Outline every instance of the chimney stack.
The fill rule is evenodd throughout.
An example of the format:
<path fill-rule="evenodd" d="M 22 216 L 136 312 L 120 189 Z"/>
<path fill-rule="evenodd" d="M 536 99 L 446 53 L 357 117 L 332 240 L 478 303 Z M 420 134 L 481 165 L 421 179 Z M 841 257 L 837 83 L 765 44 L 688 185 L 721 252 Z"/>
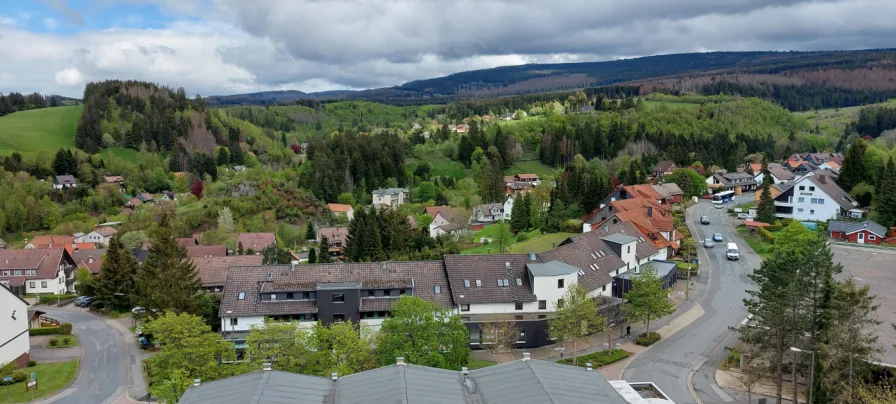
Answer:
<path fill-rule="evenodd" d="M 332 374 L 331 372 L 331 378 L 334 382 L 335 381 L 338 379 L 338 374 L 337 372 L 333 372 Z"/>
<path fill-rule="evenodd" d="M 531 354 L 528 352 L 524 352 L 523 355 L 522 361 L 529 361 L 531 358 Z"/>
<path fill-rule="evenodd" d="M 588 371 L 592 371 L 593 369 L 592 363 L 588 362 L 590 363 L 586 363 L 586 368 Z"/>
<path fill-rule="evenodd" d="M 647 215 L 648 217 L 652 217 L 652 213 L 653 211 L 652 207 L 648 206 L 647 209 Z"/>
<path fill-rule="evenodd" d="M 271 363 L 267 362 L 265 362 L 264 364 L 263 362 L 263 366 L 262 370 L 265 371 L 270 371 L 272 370 Z"/>
<path fill-rule="evenodd" d="M 399 365 L 405 365 L 405 358 L 403 357 L 397 357 L 396 364 Z"/>
<path fill-rule="evenodd" d="M 201 382 L 201 379 L 194 379 L 193 382 L 193 386 L 196 387 L 200 386 Z"/>

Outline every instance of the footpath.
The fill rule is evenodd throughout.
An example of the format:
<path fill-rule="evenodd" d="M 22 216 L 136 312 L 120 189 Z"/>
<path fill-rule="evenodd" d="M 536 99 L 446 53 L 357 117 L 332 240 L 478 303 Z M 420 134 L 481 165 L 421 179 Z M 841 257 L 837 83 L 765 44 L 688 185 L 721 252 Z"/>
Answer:
<path fill-rule="evenodd" d="M 563 358 L 571 357 L 573 350 L 579 356 L 608 349 L 608 333 L 614 349 L 623 349 L 631 354 L 628 358 L 598 369 L 604 377 L 611 381 L 621 379 L 625 369 L 632 360 L 650 348 L 635 344 L 633 340 L 647 329 L 646 324 L 638 322 L 625 324 L 600 333 L 593 334 L 575 343 L 546 345 L 541 347 L 494 354 L 486 350 L 473 351 L 472 358 L 500 363 L 522 359 L 522 352 L 529 352 L 532 359 L 556 362 L 561 359 L 561 347 Z M 705 313 L 697 301 L 706 287 L 704 279 L 692 279 L 692 287 L 689 299 L 685 300 L 685 280 L 680 280 L 670 293 L 670 299 L 676 307 L 673 313 L 650 323 L 650 329 L 665 339 L 690 324 Z M 631 337 L 625 337 L 625 325 L 631 326 Z"/>

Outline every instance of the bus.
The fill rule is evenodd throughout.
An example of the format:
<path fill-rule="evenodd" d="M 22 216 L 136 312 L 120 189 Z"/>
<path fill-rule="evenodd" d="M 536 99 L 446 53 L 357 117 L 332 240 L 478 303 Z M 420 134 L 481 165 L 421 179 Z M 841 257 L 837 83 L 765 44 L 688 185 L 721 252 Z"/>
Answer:
<path fill-rule="evenodd" d="M 720 205 L 731 201 L 734 197 L 734 191 L 730 190 L 726 191 L 720 192 L 713 195 L 713 204 Z"/>

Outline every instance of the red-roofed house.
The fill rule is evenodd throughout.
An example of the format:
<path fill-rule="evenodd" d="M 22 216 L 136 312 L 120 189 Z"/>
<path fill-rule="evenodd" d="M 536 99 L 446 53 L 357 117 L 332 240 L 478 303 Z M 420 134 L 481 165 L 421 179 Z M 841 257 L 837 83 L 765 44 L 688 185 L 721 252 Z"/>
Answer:
<path fill-rule="evenodd" d="M 227 247 L 223 245 L 209 246 L 197 246 L 187 246 L 186 248 L 188 257 L 195 258 L 223 257 L 227 256 Z"/>
<path fill-rule="evenodd" d="M 74 291 L 75 271 L 76 264 L 72 258 L 62 247 L 57 248 L 12 250 L 0 250 L 0 281 L 17 295 L 32 294 L 63 294 Z"/>
<path fill-rule="evenodd" d="M 91 242 L 87 243 L 75 243 L 68 245 L 64 247 L 70 255 L 77 251 L 86 250 L 96 250 L 96 244 Z"/>
<path fill-rule="evenodd" d="M 347 204 L 343 204 L 329 203 L 328 206 L 329 209 L 332 214 L 345 217 L 349 220 L 353 220 L 353 210 L 352 206 Z"/>
<path fill-rule="evenodd" d="M 641 212 L 645 215 L 658 215 L 662 217 L 668 216 L 669 212 L 669 206 L 660 204 L 650 199 L 640 198 L 633 198 L 613 201 L 596 210 L 584 218 L 583 225 L 583 232 L 587 232 L 592 230 L 592 226 L 601 223 L 615 214 L 621 212 L 636 210 Z"/>
<path fill-rule="evenodd" d="M 236 238 L 236 245 L 238 246 L 242 244 L 244 252 L 248 253 L 249 249 L 254 253 L 258 253 L 269 245 L 277 245 L 276 237 L 274 233 L 239 233 Z"/>
<path fill-rule="evenodd" d="M 196 266 L 199 277 L 206 292 L 211 293 L 222 293 L 227 275 L 228 268 L 236 266 L 260 266 L 263 258 L 259 255 L 245 255 L 243 256 L 211 257 L 196 257 L 191 259 Z"/>
<path fill-rule="evenodd" d="M 58 248 L 63 248 L 68 245 L 75 243 L 75 237 L 63 235 L 45 235 L 43 236 L 35 236 L 25 247 L 25 249 L 35 249 Z"/>

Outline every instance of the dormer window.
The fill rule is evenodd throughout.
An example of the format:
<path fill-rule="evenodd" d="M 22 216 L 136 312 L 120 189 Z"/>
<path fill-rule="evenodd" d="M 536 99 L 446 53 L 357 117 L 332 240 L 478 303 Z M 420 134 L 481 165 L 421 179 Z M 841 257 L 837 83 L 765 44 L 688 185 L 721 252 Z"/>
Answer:
<path fill-rule="evenodd" d="M 239 292 L 238 295 L 238 300 L 245 300 L 245 292 Z"/>
<path fill-rule="evenodd" d="M 476 287 L 481 287 L 482 285 L 481 280 L 478 279 L 474 282 L 476 282 Z"/>
<path fill-rule="evenodd" d="M 522 282 L 521 278 L 516 278 L 516 282 L 517 286 L 522 286 Z"/>

